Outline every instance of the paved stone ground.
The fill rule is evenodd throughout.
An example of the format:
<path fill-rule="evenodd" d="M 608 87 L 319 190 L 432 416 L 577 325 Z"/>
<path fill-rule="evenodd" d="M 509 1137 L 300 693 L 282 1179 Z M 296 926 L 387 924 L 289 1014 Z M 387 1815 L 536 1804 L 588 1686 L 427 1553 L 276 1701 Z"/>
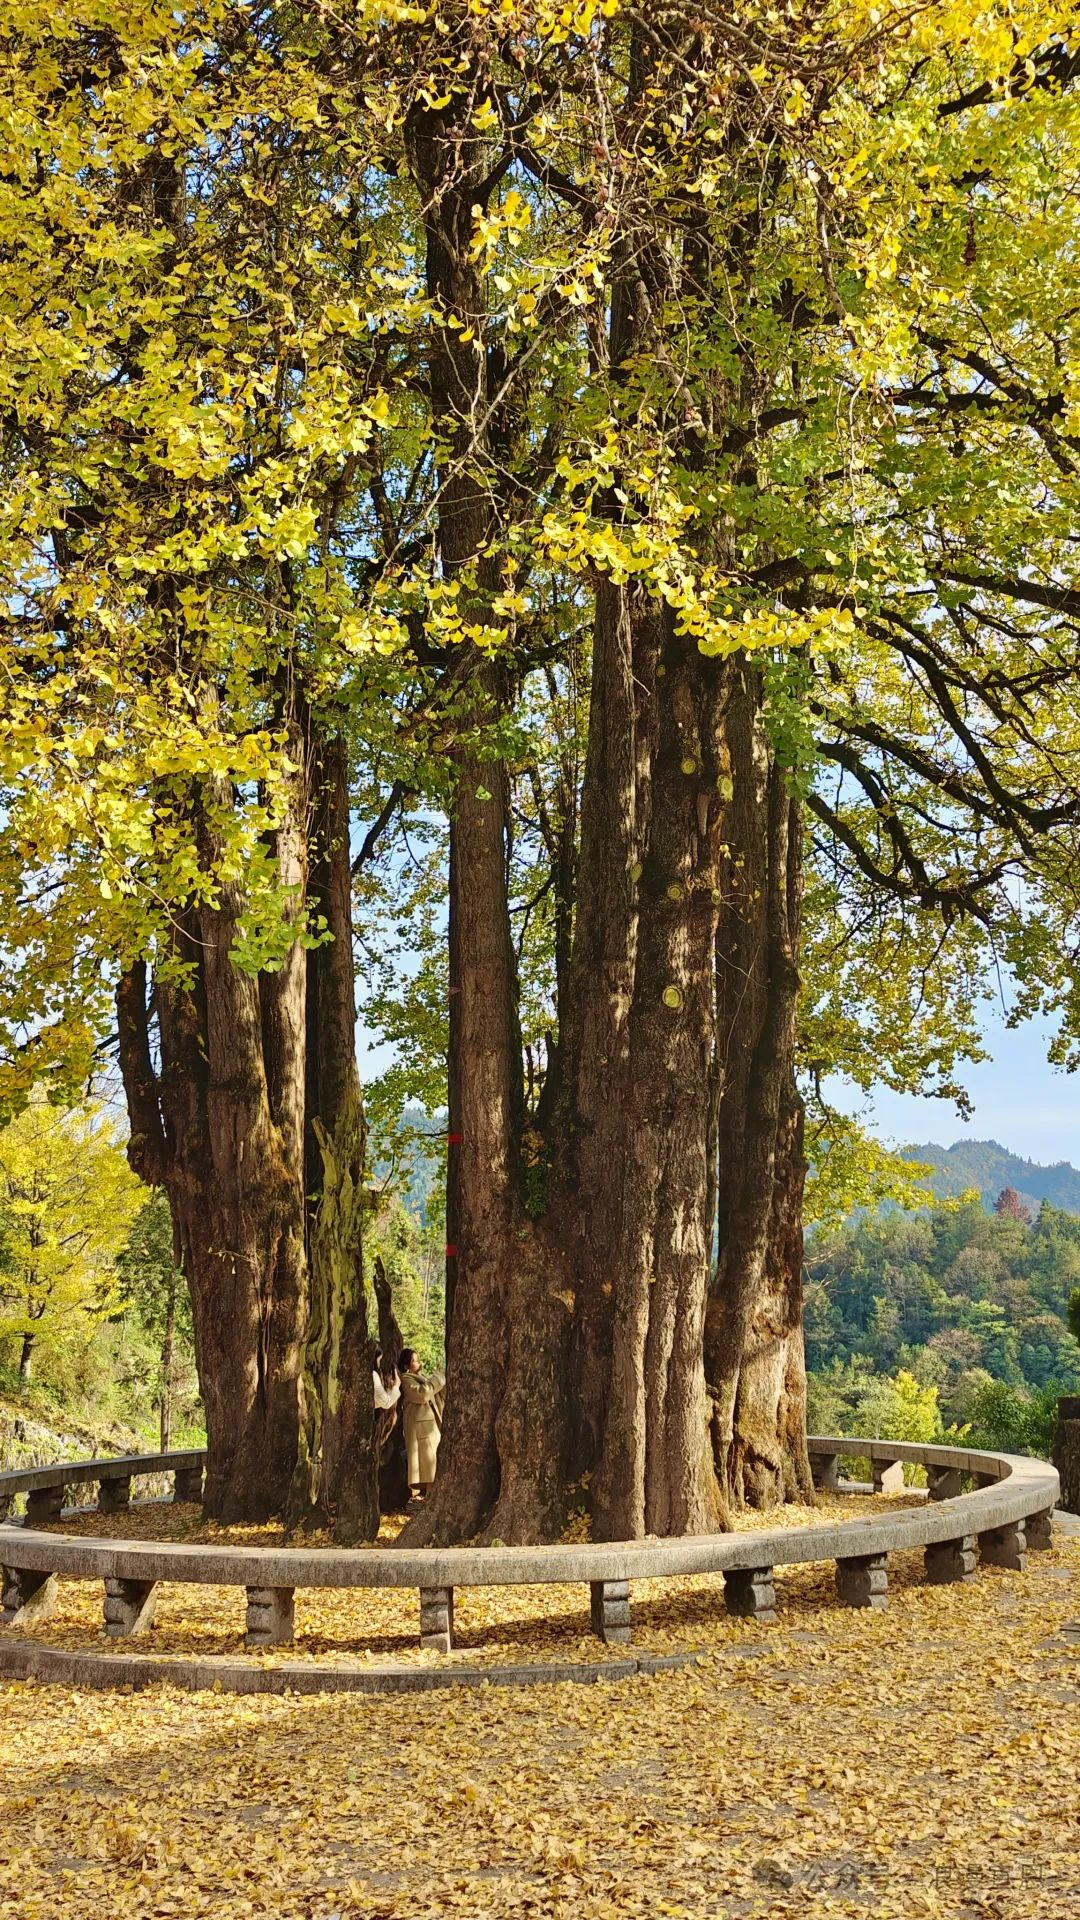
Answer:
<path fill-rule="evenodd" d="M 1080 1775 L 1080 1655 L 1067 1630 L 1080 1618 L 1080 1529 L 1071 1529 L 1021 1576 L 984 1570 L 971 1588 L 928 1589 L 913 1570 L 894 1584 L 888 1611 L 852 1613 L 831 1604 L 828 1569 L 793 1577 L 776 1626 L 729 1621 L 705 1663 L 657 1676 L 512 1694 L 489 1688 L 402 1702 L 343 1696 L 310 1700 L 181 1695 L 164 1688 L 127 1698 L 28 1685 L 0 1687 L 0 1915 L 9 1920 L 399 1920 L 445 1915 L 477 1920 L 791 1920 L 932 1915 L 967 1920 L 1076 1920 L 1080 1905 L 1076 1780 Z M 703 1602 L 688 1592 L 681 1603 L 688 1626 Z"/>

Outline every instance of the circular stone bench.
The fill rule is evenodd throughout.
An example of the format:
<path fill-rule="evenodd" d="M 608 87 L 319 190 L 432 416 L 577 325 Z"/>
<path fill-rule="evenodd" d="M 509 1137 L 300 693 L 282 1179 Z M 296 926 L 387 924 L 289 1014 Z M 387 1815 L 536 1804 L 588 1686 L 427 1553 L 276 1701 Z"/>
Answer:
<path fill-rule="evenodd" d="M 200 1498 L 204 1454 L 183 1452 L 37 1468 L 0 1475 L 0 1512 L 20 1493 L 27 1494 L 27 1520 L 0 1526 L 3 1597 L 0 1625 L 23 1626 L 48 1617 L 55 1604 L 57 1577 L 104 1581 L 104 1625 L 111 1639 L 145 1631 L 152 1621 L 156 1588 L 162 1582 L 244 1587 L 247 1597 L 247 1647 L 255 1649 L 291 1643 L 296 1588 L 412 1588 L 419 1593 L 420 1647 L 442 1653 L 452 1649 L 454 1588 L 531 1584 L 589 1584 L 593 1631 L 606 1643 L 630 1642 L 629 1582 L 722 1572 L 726 1609 L 733 1616 L 775 1620 L 774 1567 L 835 1560 L 837 1597 L 843 1605 L 877 1608 L 886 1605 L 888 1553 L 922 1548 L 930 1584 L 971 1581 L 977 1562 L 1022 1572 L 1027 1548 L 1048 1549 L 1059 1484 L 1055 1469 L 1032 1459 L 921 1444 L 840 1437 L 812 1437 L 808 1445 L 817 1484 L 835 1487 L 842 1458 L 870 1459 L 875 1486 L 892 1490 L 905 1463 L 926 1468 L 929 1498 L 913 1508 L 821 1525 L 629 1542 L 520 1547 L 406 1548 L 230 1547 L 97 1539 L 38 1530 L 37 1521 L 60 1518 L 65 1487 L 98 1483 L 100 1511 L 116 1512 L 128 1504 L 133 1477 L 172 1472 L 178 1501 Z"/>

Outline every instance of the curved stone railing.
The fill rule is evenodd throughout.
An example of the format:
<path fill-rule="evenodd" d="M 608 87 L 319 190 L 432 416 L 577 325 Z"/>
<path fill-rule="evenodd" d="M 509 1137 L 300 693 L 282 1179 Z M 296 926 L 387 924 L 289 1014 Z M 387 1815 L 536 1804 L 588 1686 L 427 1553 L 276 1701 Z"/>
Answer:
<path fill-rule="evenodd" d="M 201 1502 L 206 1455 L 204 1450 L 178 1450 L 150 1455 L 109 1457 L 73 1463 L 62 1462 L 0 1472 L 0 1523 L 8 1519 L 16 1495 L 27 1496 L 26 1523 L 32 1526 L 35 1520 L 57 1518 L 63 1510 L 64 1494 L 69 1487 L 97 1484 L 99 1488 L 98 1509 L 104 1512 L 121 1511 L 129 1506 L 132 1478 L 173 1474 L 176 1501 Z"/>
<path fill-rule="evenodd" d="M 291 1642 L 296 1588 L 410 1587 L 419 1591 L 421 1647 L 446 1653 L 452 1646 L 454 1588 L 522 1584 L 589 1584 L 593 1629 L 604 1642 L 630 1641 L 629 1581 L 722 1572 L 728 1613 L 765 1620 L 775 1619 L 774 1567 L 835 1560 L 837 1596 L 846 1605 L 880 1607 L 886 1603 L 888 1553 L 922 1547 L 930 1584 L 973 1580 L 977 1561 L 1021 1572 L 1027 1548 L 1048 1548 L 1059 1482 L 1054 1468 L 1030 1459 L 928 1445 L 820 1436 L 808 1442 L 818 1485 L 836 1485 L 840 1458 L 870 1458 L 875 1485 L 888 1489 L 905 1463 L 926 1468 L 929 1497 L 918 1506 L 839 1523 L 623 1543 L 438 1549 L 203 1546 L 109 1540 L 38 1530 L 35 1521 L 59 1518 L 64 1487 L 97 1482 L 101 1509 L 115 1512 L 127 1503 L 135 1475 L 174 1472 L 177 1499 L 199 1498 L 204 1455 L 190 1452 L 37 1468 L 0 1475 L 0 1502 L 24 1491 L 28 1497 L 27 1521 L 0 1527 L 0 1561 L 3 1565 L 3 1625 L 27 1625 L 48 1615 L 55 1603 L 56 1577 L 103 1580 L 105 1631 L 111 1638 L 139 1632 L 151 1625 L 157 1584 L 172 1582 L 244 1587 L 247 1594 L 247 1645 L 252 1649 Z M 965 1477 L 976 1482 L 973 1491 L 961 1491 Z"/>

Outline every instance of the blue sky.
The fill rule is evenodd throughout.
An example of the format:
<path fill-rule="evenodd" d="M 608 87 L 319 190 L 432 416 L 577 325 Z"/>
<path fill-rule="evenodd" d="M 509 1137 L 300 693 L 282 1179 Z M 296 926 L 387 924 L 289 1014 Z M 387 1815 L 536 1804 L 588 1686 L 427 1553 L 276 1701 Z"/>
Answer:
<path fill-rule="evenodd" d="M 983 1029 L 990 1058 L 981 1064 L 966 1066 L 958 1076 L 972 1097 L 974 1111 L 969 1122 L 962 1119 L 950 1103 L 877 1090 L 872 1099 L 868 1119 L 873 1131 L 897 1144 L 933 1141 L 947 1146 L 959 1139 L 995 1139 L 1004 1147 L 1027 1158 L 1049 1164 L 1064 1160 L 1080 1167 L 1080 1074 L 1070 1075 L 1050 1066 L 1046 1059 L 1047 1029 L 1036 1021 L 1010 1031 L 999 1018 L 989 1018 Z M 838 1088 L 836 1098 L 854 1111 L 858 1098 L 845 1099 Z"/>

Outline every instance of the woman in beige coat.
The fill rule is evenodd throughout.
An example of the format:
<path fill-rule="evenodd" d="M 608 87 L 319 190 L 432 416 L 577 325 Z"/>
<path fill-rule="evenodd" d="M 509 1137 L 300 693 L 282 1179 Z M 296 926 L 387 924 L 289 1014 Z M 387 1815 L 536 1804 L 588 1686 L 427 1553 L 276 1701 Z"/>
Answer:
<path fill-rule="evenodd" d="M 404 1349 L 400 1358 L 401 1400 L 410 1492 L 423 1495 L 430 1489 L 435 1477 L 442 1418 L 442 1399 L 446 1376 L 437 1371 L 428 1377 L 422 1374 L 419 1357 L 413 1349 Z"/>

